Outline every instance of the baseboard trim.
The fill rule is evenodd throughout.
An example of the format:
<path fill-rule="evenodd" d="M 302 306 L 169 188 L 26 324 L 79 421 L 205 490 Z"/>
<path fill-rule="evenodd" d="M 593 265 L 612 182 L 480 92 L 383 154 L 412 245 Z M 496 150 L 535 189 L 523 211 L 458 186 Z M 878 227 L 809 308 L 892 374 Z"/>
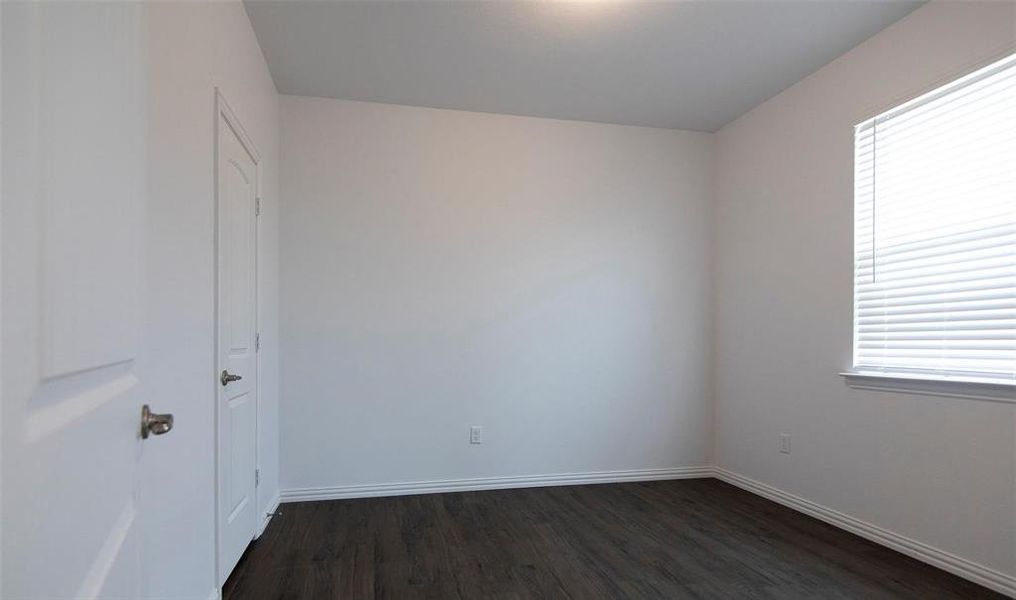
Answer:
<path fill-rule="evenodd" d="M 222 598 L 221 591 L 218 587 L 212 590 L 212 591 L 209 595 L 209 600 L 221 600 Z"/>
<path fill-rule="evenodd" d="M 647 481 L 713 477 L 714 473 L 713 467 L 678 467 L 680 468 L 625 470 L 582 473 L 557 474 L 461 479 L 347 486 L 290 489 L 281 491 L 281 502 L 329 500 L 359 498 L 502 489 Z"/>
<path fill-rule="evenodd" d="M 255 536 L 255 539 L 259 538 L 265 530 L 274 515 L 277 511 L 281 502 L 280 494 L 276 494 L 268 504 L 268 508 L 261 521 Z"/>
<path fill-rule="evenodd" d="M 715 477 L 730 484 L 798 511 L 850 532 L 1003 594 L 1016 598 L 1016 577 L 995 570 L 869 523 L 766 484 L 751 479 L 717 466 L 714 470 Z"/>

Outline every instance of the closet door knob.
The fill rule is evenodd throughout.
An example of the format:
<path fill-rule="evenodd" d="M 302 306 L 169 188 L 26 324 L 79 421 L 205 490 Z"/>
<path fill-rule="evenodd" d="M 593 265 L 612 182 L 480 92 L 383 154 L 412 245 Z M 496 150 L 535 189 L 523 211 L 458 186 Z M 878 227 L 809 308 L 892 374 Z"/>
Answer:
<path fill-rule="evenodd" d="M 174 420 L 173 415 L 168 413 L 160 414 L 151 412 L 150 408 L 147 404 L 142 407 L 141 426 L 141 435 L 143 439 L 147 439 L 150 435 L 162 435 L 172 430 Z"/>

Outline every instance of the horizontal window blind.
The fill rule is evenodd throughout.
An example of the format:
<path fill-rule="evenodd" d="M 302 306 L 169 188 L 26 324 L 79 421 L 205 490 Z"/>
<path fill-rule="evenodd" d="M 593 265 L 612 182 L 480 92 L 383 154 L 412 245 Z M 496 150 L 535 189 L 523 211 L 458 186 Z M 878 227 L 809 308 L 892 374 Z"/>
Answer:
<path fill-rule="evenodd" d="M 1016 54 L 860 124 L 855 127 L 855 203 L 854 370 L 925 374 L 947 377 L 976 377 L 1016 383 Z"/>

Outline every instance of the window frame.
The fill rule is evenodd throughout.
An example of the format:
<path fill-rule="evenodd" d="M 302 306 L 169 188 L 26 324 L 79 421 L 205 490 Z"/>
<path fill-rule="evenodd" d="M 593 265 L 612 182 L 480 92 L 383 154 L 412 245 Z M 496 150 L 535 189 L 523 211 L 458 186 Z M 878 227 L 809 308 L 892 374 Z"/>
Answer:
<path fill-rule="evenodd" d="M 851 337 L 850 368 L 840 373 L 847 386 L 856 389 L 946 397 L 967 398 L 1009 403 L 1016 403 L 1016 378 L 1006 379 L 979 376 L 975 373 L 946 372 L 930 372 L 917 370 L 868 368 L 854 365 L 856 336 L 856 270 L 857 266 L 854 239 L 852 235 L 851 254 L 852 279 L 851 284 Z M 964 79 L 971 78 L 967 85 L 990 75 L 977 73 L 997 63 L 1016 59 L 1016 55 L 1011 48 L 1004 52 L 944 80 L 940 80 L 936 84 L 863 119 L 857 120 L 852 130 L 851 143 L 856 143 L 857 126 L 880 117 L 907 111 L 940 97 L 942 90 Z M 856 211 L 857 202 L 852 185 L 852 208 Z"/>
<path fill-rule="evenodd" d="M 928 374 L 909 374 L 900 372 L 852 370 L 840 373 L 847 386 L 856 389 L 889 392 L 898 392 L 922 395 L 975 399 L 1016 404 L 1016 385 L 1002 380 L 989 380 L 972 377 L 954 377 L 944 376 L 938 377 Z"/>

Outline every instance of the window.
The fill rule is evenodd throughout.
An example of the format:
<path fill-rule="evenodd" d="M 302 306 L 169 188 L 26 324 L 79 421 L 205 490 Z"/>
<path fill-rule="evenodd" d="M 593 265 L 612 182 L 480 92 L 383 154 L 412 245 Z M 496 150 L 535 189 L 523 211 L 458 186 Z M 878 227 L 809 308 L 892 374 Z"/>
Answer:
<path fill-rule="evenodd" d="M 1016 385 L 1016 59 L 1016 54 L 855 126 L 854 372 L 864 374 L 916 379 L 935 379 Z M 1005 390 L 1016 398 L 1016 389 Z"/>

